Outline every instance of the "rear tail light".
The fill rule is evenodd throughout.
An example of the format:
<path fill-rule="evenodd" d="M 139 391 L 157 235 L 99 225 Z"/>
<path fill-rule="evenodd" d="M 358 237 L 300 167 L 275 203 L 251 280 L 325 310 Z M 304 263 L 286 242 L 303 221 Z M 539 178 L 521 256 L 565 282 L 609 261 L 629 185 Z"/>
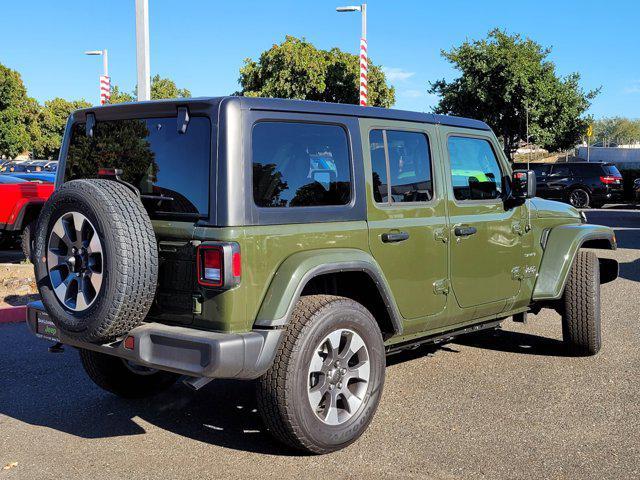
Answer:
<path fill-rule="evenodd" d="M 212 242 L 201 244 L 197 250 L 197 267 L 198 283 L 203 286 L 216 288 L 227 289 L 236 286 L 240 283 L 241 275 L 241 257 L 239 245 L 235 243 Z"/>
<path fill-rule="evenodd" d="M 612 176 L 600 176 L 600 178 L 601 182 L 608 185 L 611 184 L 618 184 L 622 181 L 622 177 Z"/>

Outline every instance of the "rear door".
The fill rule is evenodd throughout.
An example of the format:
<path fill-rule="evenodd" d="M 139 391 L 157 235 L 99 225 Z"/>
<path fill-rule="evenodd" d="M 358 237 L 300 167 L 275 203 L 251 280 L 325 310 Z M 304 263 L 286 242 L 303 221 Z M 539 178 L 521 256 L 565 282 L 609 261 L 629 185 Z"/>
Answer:
<path fill-rule="evenodd" d="M 439 163 L 433 160 L 438 150 L 436 127 L 432 125 L 362 119 L 360 123 L 363 141 L 367 190 L 369 241 L 372 253 L 385 275 L 402 316 L 408 320 L 418 320 L 405 326 L 405 334 L 423 329 L 427 317 L 443 311 L 446 303 L 445 292 L 448 280 L 446 208 Z"/>
<path fill-rule="evenodd" d="M 547 178 L 546 185 L 546 192 L 547 198 L 556 199 L 563 200 L 567 192 L 567 187 L 571 186 L 575 181 L 572 167 L 567 164 L 554 164 Z"/>
<path fill-rule="evenodd" d="M 459 305 L 464 308 L 474 308 L 478 317 L 502 311 L 507 300 L 518 294 L 520 288 L 519 271 L 523 256 L 521 236 L 524 232 L 523 207 L 506 208 L 504 200 L 508 189 L 509 168 L 507 160 L 499 154 L 500 150 L 495 138 L 488 132 L 478 132 L 452 127 L 441 127 L 444 148 L 448 156 L 447 168 L 450 185 L 448 202 L 451 242 L 451 268 L 450 275 L 454 293 Z"/>

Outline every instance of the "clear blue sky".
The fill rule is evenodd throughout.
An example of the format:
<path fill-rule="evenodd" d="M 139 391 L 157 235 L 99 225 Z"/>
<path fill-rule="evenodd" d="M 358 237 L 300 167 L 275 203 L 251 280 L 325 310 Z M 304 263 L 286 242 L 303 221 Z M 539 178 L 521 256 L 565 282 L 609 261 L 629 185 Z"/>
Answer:
<path fill-rule="evenodd" d="M 443 77 L 451 79 L 456 73 L 440 56 L 440 51 L 459 44 L 466 39 L 480 38 L 495 26 L 528 36 L 546 46 L 553 47 L 552 57 L 560 73 L 580 72 L 584 89 L 603 88 L 589 112 L 596 117 L 621 115 L 640 118 L 640 2 L 636 0 L 613 0 L 606 2 L 563 0 L 514 1 L 503 0 L 413 1 L 369 0 L 369 52 L 373 61 L 386 67 L 397 94 L 396 107 L 427 112 L 436 101 L 426 93 L 429 82 Z M 238 71 L 245 57 L 256 58 L 260 52 L 283 40 L 285 35 L 303 36 L 320 48 L 336 47 L 357 53 L 360 27 L 359 13 L 337 14 L 334 9 L 341 1 L 295 1 L 150 0 L 151 73 L 173 78 L 179 86 L 189 88 L 194 96 L 211 96 L 229 94 L 237 89 Z M 23 0 L 1 2 L 2 40 L 0 44 L 0 62 L 20 72 L 31 96 L 41 101 L 58 96 L 69 99 L 84 98 L 95 103 L 98 96 L 98 77 L 102 68 L 100 57 L 84 57 L 83 50 L 109 48 L 111 81 L 130 92 L 136 83 L 134 0 L 111 0 L 107 2 Z"/>

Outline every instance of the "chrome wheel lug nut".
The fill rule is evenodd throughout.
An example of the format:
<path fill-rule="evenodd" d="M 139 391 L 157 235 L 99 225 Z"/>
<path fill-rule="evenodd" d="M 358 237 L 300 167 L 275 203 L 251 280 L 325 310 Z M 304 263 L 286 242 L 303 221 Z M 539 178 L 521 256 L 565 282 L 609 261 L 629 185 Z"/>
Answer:
<path fill-rule="evenodd" d="M 342 368 L 340 371 L 341 374 L 344 375 L 346 374 L 346 368 Z"/>
<path fill-rule="evenodd" d="M 337 386 L 338 389 L 341 389 L 342 387 L 342 383 L 338 383 Z"/>
<path fill-rule="evenodd" d="M 332 384 L 330 384 L 329 387 L 330 390 L 333 390 L 334 389 L 334 385 Z"/>

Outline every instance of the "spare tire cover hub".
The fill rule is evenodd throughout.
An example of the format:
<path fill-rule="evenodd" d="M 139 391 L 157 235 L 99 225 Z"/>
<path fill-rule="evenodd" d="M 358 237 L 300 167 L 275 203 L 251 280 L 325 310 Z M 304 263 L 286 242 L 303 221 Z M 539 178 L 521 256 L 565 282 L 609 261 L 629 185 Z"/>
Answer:
<path fill-rule="evenodd" d="M 74 311 L 83 311 L 90 307 L 98 296 L 103 280 L 103 255 L 102 244 L 95 228 L 86 216 L 78 212 L 67 212 L 58 218 L 51 231 L 47 246 L 47 267 L 56 298 L 67 308 Z"/>

